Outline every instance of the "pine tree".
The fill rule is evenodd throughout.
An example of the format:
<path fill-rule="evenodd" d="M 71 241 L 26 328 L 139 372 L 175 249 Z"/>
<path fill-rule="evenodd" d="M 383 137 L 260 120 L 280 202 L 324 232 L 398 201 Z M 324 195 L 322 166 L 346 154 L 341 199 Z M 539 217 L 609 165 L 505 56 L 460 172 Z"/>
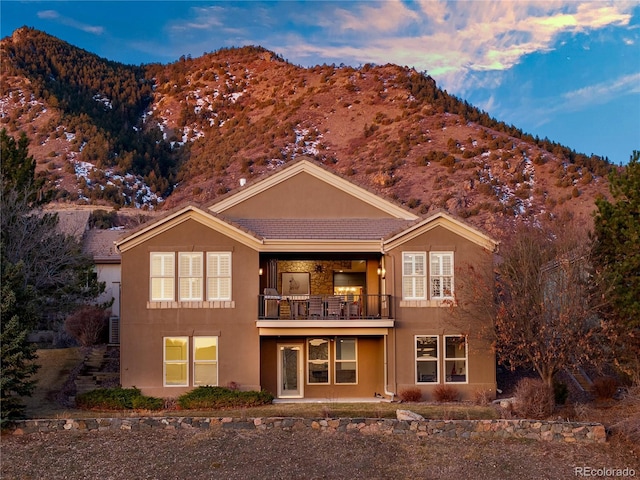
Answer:
<path fill-rule="evenodd" d="M 33 158 L 28 155 L 26 136 L 22 136 L 18 142 L 1 131 L 0 139 L 3 164 L 1 169 L 2 193 L 0 200 L 0 229 L 1 343 L 1 418 L 3 423 L 24 414 L 24 408 L 20 397 L 31 395 L 35 383 L 30 379 L 38 367 L 34 364 L 36 347 L 27 341 L 28 333 L 40 322 L 51 320 L 57 321 L 63 318 L 78 305 L 93 299 L 104 290 L 104 283 L 92 282 L 87 286 L 87 273 L 92 267 L 92 260 L 82 254 L 80 246 L 76 238 L 59 232 L 57 215 L 38 211 L 40 186 L 35 180 Z"/>
<path fill-rule="evenodd" d="M 595 240 L 594 259 L 601 275 L 601 280 L 607 287 L 610 307 L 618 321 L 630 329 L 640 329 L 640 151 L 634 151 L 628 165 L 619 171 L 614 171 L 610 177 L 610 189 L 613 201 L 602 199 L 596 202 L 598 210 L 595 217 Z"/>
<path fill-rule="evenodd" d="M 5 422 L 24 416 L 24 405 L 20 397 L 31 396 L 36 382 L 30 379 L 36 372 L 39 366 L 34 363 L 37 357 L 35 351 L 35 344 L 29 343 L 27 337 L 32 319 L 33 294 L 29 294 L 23 287 L 21 265 L 16 266 L 2 261 L 2 282 L 0 304 L 1 313 L 0 324 L 0 347 L 2 366 L 2 374 L 0 378 L 0 422 L 4 428 Z"/>
<path fill-rule="evenodd" d="M 637 375 L 640 358 L 640 151 L 634 151 L 627 166 L 610 174 L 610 189 L 613 201 L 602 199 L 596 202 L 598 208 L 595 217 L 593 261 L 596 268 L 597 287 L 606 301 L 601 313 L 607 333 L 612 345 L 616 363 L 620 369 L 630 375 Z"/>

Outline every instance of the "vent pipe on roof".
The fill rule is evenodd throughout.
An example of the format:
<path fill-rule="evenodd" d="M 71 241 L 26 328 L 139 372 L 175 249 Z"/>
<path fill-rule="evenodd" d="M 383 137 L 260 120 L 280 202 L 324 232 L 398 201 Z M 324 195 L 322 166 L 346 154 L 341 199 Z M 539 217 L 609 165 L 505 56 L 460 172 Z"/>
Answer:
<path fill-rule="evenodd" d="M 246 184 L 246 178 L 240 178 L 239 183 L 241 188 L 242 187 Z"/>

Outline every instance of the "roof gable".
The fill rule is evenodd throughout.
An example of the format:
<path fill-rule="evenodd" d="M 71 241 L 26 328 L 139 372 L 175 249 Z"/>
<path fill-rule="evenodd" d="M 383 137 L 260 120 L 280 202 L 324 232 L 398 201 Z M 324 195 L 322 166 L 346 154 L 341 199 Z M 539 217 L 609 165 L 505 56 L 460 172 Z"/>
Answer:
<path fill-rule="evenodd" d="M 343 178 L 308 160 L 300 160 L 265 178 L 209 206 L 210 211 L 232 218 L 393 218 L 409 220 L 415 220 L 420 217 L 407 210 Z"/>
<path fill-rule="evenodd" d="M 437 227 L 442 227 L 490 251 L 495 251 L 499 242 L 493 239 L 465 222 L 461 221 L 450 215 L 443 212 L 438 212 L 416 223 L 403 231 L 384 240 L 383 245 L 385 249 L 390 249 L 395 248 L 404 243 Z"/>
<path fill-rule="evenodd" d="M 173 213 L 166 217 L 161 218 L 147 225 L 143 228 L 120 240 L 115 242 L 118 251 L 123 252 L 132 248 L 154 237 L 163 233 L 188 220 L 194 220 L 244 244 L 253 248 L 257 248 L 261 244 L 262 240 L 240 226 L 219 218 L 210 212 L 204 211 L 196 207 L 189 205 Z"/>

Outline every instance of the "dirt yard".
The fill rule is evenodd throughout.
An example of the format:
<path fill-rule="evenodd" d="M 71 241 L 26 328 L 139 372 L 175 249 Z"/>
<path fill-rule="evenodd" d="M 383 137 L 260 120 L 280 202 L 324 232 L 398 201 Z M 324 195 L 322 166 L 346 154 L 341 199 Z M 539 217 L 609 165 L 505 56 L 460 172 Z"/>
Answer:
<path fill-rule="evenodd" d="M 591 478 L 625 478 L 612 475 L 595 475 L 599 469 L 632 469 L 640 478 L 640 460 L 629 444 L 614 436 L 607 444 L 550 443 L 528 440 L 468 440 L 437 438 L 419 439 L 413 436 L 305 431 L 252 431 L 215 428 L 208 431 L 165 430 L 76 433 L 66 432 L 17 436 L 3 435 L 1 441 L 0 476 L 3 480 L 68 479 L 128 480 L 133 479 L 238 479 L 255 478 L 278 479 L 426 479 L 507 480 L 580 478 L 575 468 L 591 468 Z M 80 358 L 77 349 L 64 351 L 48 351 L 42 357 L 39 390 L 27 403 L 30 418 L 65 418 L 77 416 L 105 416 L 92 412 L 80 412 L 55 404 L 56 394 L 63 385 L 66 373 L 72 371 Z M 312 415 L 361 416 L 363 406 L 351 413 L 348 406 L 317 406 L 273 405 L 264 410 L 243 410 L 241 416 L 286 415 L 293 407 L 292 416 Z M 451 408 L 443 410 L 444 417 L 455 418 L 462 414 Z M 371 416 L 383 414 L 382 406 L 374 407 Z M 473 413 L 473 418 L 486 418 L 483 409 Z M 416 410 L 427 415 L 427 406 L 416 404 Z M 467 406 L 466 416 L 476 407 Z"/>
<path fill-rule="evenodd" d="M 489 479 L 562 479 L 575 478 L 575 467 L 619 469 L 631 468 L 640 476 L 640 462 L 628 448 L 615 441 L 604 444 L 584 445 L 515 440 L 475 441 L 431 438 L 422 440 L 398 435 L 271 431 L 267 432 L 214 429 L 206 432 L 178 431 L 124 431 L 120 432 L 35 434 L 23 436 L 3 436 L 2 441 L 2 461 L 0 477 L 4 480 L 23 479 L 190 479 L 194 480 L 215 478 L 236 479 L 257 478 L 280 479 L 462 479 L 476 480 Z M 601 476 L 597 478 L 617 478 L 613 476 Z"/>

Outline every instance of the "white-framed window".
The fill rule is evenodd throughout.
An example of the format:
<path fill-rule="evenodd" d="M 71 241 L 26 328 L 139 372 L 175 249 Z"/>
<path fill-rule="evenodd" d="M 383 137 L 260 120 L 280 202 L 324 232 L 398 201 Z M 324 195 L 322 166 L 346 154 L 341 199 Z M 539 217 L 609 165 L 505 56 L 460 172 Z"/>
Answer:
<path fill-rule="evenodd" d="M 203 292 L 203 252 L 180 252 L 178 258 L 179 270 L 179 297 L 180 301 L 201 301 Z"/>
<path fill-rule="evenodd" d="M 175 297 L 175 254 L 172 252 L 152 252 L 150 255 L 150 295 L 151 301 L 173 301 Z"/>
<path fill-rule="evenodd" d="M 430 252 L 430 275 L 431 299 L 445 299 L 453 297 L 454 277 L 453 252 Z"/>
<path fill-rule="evenodd" d="M 354 338 L 343 338 L 337 337 L 335 344 L 335 384 L 357 384 L 357 340 Z"/>
<path fill-rule="evenodd" d="M 465 336 L 459 335 L 444 335 L 444 341 L 445 345 L 444 349 L 445 355 L 444 365 L 445 379 L 446 383 L 467 383 L 467 340 Z"/>
<path fill-rule="evenodd" d="M 329 384 L 330 372 L 329 373 L 330 344 L 329 340 L 325 338 L 313 338 L 307 340 L 307 383 L 312 384 Z"/>
<path fill-rule="evenodd" d="M 207 300 L 231 300 L 231 252 L 208 252 L 207 257 Z"/>
<path fill-rule="evenodd" d="M 402 278 L 403 300 L 422 300 L 426 299 L 426 252 L 403 252 Z"/>
<path fill-rule="evenodd" d="M 202 385 L 209 386 L 218 386 L 218 336 L 193 336 L 193 385 L 198 386 Z"/>
<path fill-rule="evenodd" d="M 163 337 L 163 382 L 164 386 L 189 386 L 188 363 L 189 337 Z"/>
<path fill-rule="evenodd" d="M 416 383 L 439 383 L 439 337 L 435 335 L 417 335 L 415 339 L 416 367 Z"/>

